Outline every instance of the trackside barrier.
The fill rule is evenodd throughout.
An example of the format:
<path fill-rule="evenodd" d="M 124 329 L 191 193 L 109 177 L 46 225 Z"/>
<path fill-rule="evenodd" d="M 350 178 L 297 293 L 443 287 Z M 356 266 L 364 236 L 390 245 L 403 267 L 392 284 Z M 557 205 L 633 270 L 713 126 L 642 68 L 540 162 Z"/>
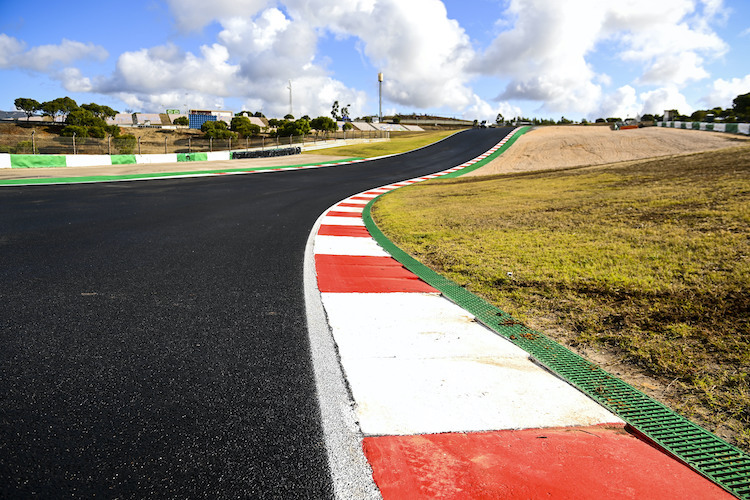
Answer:
<path fill-rule="evenodd" d="M 256 156 L 234 156 L 234 154 L 243 152 L 220 151 L 214 152 L 153 154 L 99 155 L 76 155 L 16 154 L 0 153 L 0 168 L 45 168 L 78 167 L 141 164 L 229 160 L 235 158 L 244 157 L 248 158 L 278 156 L 301 153 L 300 147 L 276 150 L 272 149 L 258 152 L 263 154 Z M 287 151 L 284 153 L 276 151 Z"/>
<path fill-rule="evenodd" d="M 302 150 L 300 147 L 294 147 L 292 148 L 286 148 L 266 150 L 242 151 L 236 151 L 232 153 L 232 159 L 263 158 L 301 154 Z"/>
<path fill-rule="evenodd" d="M 669 128 L 688 129 L 695 130 L 712 131 L 748 135 L 750 135 L 750 124 L 746 123 L 717 123 L 695 122 L 671 121 L 669 122 L 657 122 L 657 126 Z"/>

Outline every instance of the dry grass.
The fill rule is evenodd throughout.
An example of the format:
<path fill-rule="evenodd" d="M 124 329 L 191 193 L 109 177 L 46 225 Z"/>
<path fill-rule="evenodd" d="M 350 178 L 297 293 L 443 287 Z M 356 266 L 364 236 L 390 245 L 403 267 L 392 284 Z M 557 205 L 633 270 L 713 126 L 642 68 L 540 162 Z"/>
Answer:
<path fill-rule="evenodd" d="M 647 374 L 659 385 L 653 393 L 669 405 L 745 449 L 750 451 L 750 208 L 750 147 L 745 146 L 716 152 L 606 166 L 464 179 L 435 181 L 395 191 L 381 199 L 373 209 L 376 222 L 393 241 L 426 264 L 482 296 L 513 315 L 574 348 L 597 348 L 618 356 L 630 368 L 624 374 Z"/>
<path fill-rule="evenodd" d="M 440 131 L 391 133 L 389 141 L 369 144 L 357 144 L 332 148 L 322 149 L 309 152 L 318 155 L 333 155 L 345 157 L 368 158 L 406 152 L 423 147 L 443 139 L 456 133 L 456 130 L 444 130 Z"/>

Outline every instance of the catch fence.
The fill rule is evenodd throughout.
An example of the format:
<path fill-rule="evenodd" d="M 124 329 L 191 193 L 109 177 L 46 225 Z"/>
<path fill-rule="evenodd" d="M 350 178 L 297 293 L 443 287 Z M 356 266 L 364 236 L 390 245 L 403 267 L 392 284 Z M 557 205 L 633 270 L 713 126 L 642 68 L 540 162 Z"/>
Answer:
<path fill-rule="evenodd" d="M 277 137 L 261 136 L 241 138 L 213 139 L 201 136 L 187 137 L 165 131 L 163 137 L 154 137 L 155 134 L 144 136 L 125 134 L 115 137 L 109 136 L 105 138 L 49 136 L 39 137 L 33 133 L 26 135 L 0 135 L 0 153 L 25 154 L 51 154 L 55 155 L 74 154 L 145 154 L 190 153 L 252 149 L 272 149 L 293 146 L 323 145 L 334 141 L 350 139 L 381 139 L 390 137 L 390 131 L 366 131 L 352 130 L 323 133 L 314 133 L 297 136 Z"/>

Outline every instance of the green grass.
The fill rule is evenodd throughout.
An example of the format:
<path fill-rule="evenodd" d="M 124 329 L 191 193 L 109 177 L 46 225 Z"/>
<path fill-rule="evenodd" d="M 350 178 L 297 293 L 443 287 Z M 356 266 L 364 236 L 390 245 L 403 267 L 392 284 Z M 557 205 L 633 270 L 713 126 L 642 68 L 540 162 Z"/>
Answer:
<path fill-rule="evenodd" d="M 382 197 L 373 207 L 374 219 L 390 239 L 427 265 L 483 297 L 515 317 L 573 347 L 594 347 L 618 354 L 630 368 L 661 380 L 659 395 L 664 402 L 741 447 L 750 450 L 750 200 L 750 146 L 723 151 L 626 164 L 524 174 L 433 181 L 401 189 Z"/>
<path fill-rule="evenodd" d="M 305 154 L 314 154 L 331 155 L 347 157 L 357 157 L 368 158 L 394 154 L 403 153 L 429 145 L 456 133 L 456 130 L 442 131 L 396 133 L 390 133 L 390 140 L 382 142 L 358 144 L 310 151 Z"/>

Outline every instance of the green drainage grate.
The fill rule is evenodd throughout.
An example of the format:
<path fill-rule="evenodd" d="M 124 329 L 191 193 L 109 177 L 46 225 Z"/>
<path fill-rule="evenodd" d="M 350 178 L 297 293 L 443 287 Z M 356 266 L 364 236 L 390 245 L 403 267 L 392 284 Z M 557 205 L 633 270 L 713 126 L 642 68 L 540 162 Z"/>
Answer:
<path fill-rule="evenodd" d="M 619 416 L 639 433 L 729 492 L 740 498 L 750 500 L 750 456 L 685 418 L 542 334 L 523 325 L 507 314 L 448 279 L 431 270 L 410 256 L 385 237 L 372 220 L 370 212 L 373 200 L 364 208 L 363 217 L 367 228 L 376 241 L 409 270 L 438 290 L 445 296 L 472 314 L 482 323 L 527 352 L 541 364 Z"/>

